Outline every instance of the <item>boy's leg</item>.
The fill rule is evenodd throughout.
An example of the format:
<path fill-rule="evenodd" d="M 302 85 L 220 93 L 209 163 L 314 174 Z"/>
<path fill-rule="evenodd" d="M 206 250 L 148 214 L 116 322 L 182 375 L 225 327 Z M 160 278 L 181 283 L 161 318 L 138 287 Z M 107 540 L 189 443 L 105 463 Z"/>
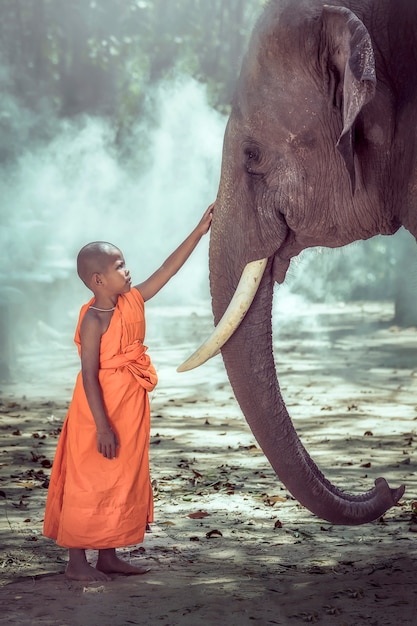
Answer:
<path fill-rule="evenodd" d="M 148 572 L 150 568 L 138 567 L 134 566 L 123 560 L 118 557 L 114 548 L 106 549 L 99 550 L 98 560 L 96 565 L 96 569 L 106 574 L 117 573 L 127 575 L 140 575 Z"/>
<path fill-rule="evenodd" d="M 85 581 L 108 581 L 112 579 L 103 571 L 101 571 L 91 566 L 87 561 L 84 549 L 70 548 L 69 551 L 69 561 L 65 573 L 67 578 L 74 580 Z"/>

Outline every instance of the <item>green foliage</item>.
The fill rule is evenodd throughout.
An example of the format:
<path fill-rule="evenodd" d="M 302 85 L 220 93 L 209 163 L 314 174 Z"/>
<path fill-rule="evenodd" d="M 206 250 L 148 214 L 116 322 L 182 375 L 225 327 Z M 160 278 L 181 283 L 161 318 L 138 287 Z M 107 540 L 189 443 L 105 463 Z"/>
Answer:
<path fill-rule="evenodd" d="M 208 85 L 213 105 L 220 110 L 227 110 L 244 50 L 253 25 L 263 3 L 258 0 L 166 0 L 51 0 L 3 0 L 0 10 L 0 60 L 10 71 L 13 95 L 21 99 L 23 105 L 36 109 L 45 104 L 59 116 L 68 117 L 82 113 L 106 115 L 125 128 L 141 115 L 145 96 L 149 87 L 174 71 L 181 71 Z"/>

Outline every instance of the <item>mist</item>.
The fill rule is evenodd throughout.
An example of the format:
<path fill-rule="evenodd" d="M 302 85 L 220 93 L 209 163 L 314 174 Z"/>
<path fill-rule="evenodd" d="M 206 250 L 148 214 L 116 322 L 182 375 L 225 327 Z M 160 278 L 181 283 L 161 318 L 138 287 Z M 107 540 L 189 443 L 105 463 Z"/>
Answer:
<path fill-rule="evenodd" d="M 210 3 L 171 2 L 163 16 L 160 3 L 149 2 L 105 3 L 92 2 L 74 6 L 61 0 L 44 6 L 42 16 L 35 1 L 25 0 L 25 12 L 19 12 L 13 3 L 3 7 L 0 25 L 0 163 L 0 261 L 0 378 L 21 382 L 24 378 L 36 382 L 62 376 L 57 362 L 78 368 L 78 358 L 72 339 L 81 305 L 92 296 L 76 275 L 75 260 L 79 249 L 90 240 L 108 240 L 122 249 L 134 282 L 141 282 L 153 272 L 196 225 L 206 207 L 215 199 L 220 175 L 222 142 L 235 81 L 256 15 L 263 8 L 263 0 L 238 4 L 224 0 Z M 365 300 L 390 301 L 397 322 L 399 301 L 402 307 L 402 323 L 417 324 L 417 258 L 414 240 L 403 230 L 393 237 L 378 237 L 337 250 L 310 249 L 292 261 L 285 284 L 275 290 L 273 328 L 284 328 L 312 303 L 328 304 Z M 212 324 L 208 279 L 208 236 L 203 239 L 189 261 L 147 307 L 147 341 L 160 350 L 175 335 L 180 342 L 190 335 L 197 345 L 207 336 Z"/>
<path fill-rule="evenodd" d="M 0 238 L 3 338 L 12 357 L 12 371 L 18 367 L 19 356 L 41 349 L 46 353 L 71 343 L 80 307 L 92 296 L 78 278 L 75 268 L 76 255 L 84 244 L 93 240 L 111 241 L 123 251 L 134 284 L 145 280 L 181 242 L 198 222 L 207 206 L 215 199 L 219 177 L 225 118 L 208 105 L 204 86 L 189 77 L 180 77 L 159 85 L 149 97 L 155 123 L 139 122 L 134 129 L 130 144 L 135 143 L 136 151 L 129 159 L 123 158 L 115 147 L 114 130 L 105 118 L 84 116 L 68 121 L 56 122 L 56 130 L 51 141 L 29 143 L 15 162 L 2 170 L 0 177 L 0 192 L 2 200 L 2 226 Z M 175 308 L 193 305 L 210 313 L 208 278 L 208 236 L 202 240 L 189 261 L 147 307 L 168 308 L 171 314 Z M 30 377 L 39 372 L 40 362 L 35 358 L 33 373 L 29 362 L 25 373 Z M 18 116 L 30 127 L 29 112 L 20 110 Z"/>

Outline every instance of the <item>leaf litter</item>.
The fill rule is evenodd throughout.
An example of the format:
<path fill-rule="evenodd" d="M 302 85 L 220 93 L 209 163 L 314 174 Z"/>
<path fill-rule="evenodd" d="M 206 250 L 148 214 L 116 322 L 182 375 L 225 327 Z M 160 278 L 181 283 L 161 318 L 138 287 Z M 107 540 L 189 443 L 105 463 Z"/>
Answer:
<path fill-rule="evenodd" d="M 32 615 L 32 623 L 49 624 L 71 623 L 75 603 L 88 596 L 84 624 L 100 623 L 124 626 L 136 614 L 149 623 L 204 625 L 221 623 L 226 614 L 228 624 L 318 623 L 331 626 L 400 623 L 412 626 L 417 605 L 415 588 L 417 512 L 416 455 L 417 379 L 406 366 L 401 367 L 401 345 L 417 344 L 412 330 L 396 331 L 396 340 L 400 339 L 395 369 L 386 364 L 393 357 L 389 326 L 378 322 L 379 308 L 371 311 L 375 321 L 372 333 L 362 336 L 358 347 L 355 332 L 364 310 L 358 310 L 350 333 L 343 317 L 344 340 L 330 349 L 324 338 L 297 356 L 298 331 L 281 340 L 277 356 L 284 392 L 302 440 L 329 478 L 343 489 L 365 491 L 376 476 L 386 475 L 393 487 L 403 482 L 408 486 L 403 500 L 379 520 L 361 527 L 337 527 L 311 516 L 279 483 L 240 414 L 219 363 L 212 366 L 214 385 L 206 373 L 198 383 L 176 382 L 178 389 L 172 398 L 173 385 L 162 386 L 152 401 L 153 426 L 151 442 L 151 465 L 156 517 L 142 545 L 124 549 L 121 554 L 130 561 L 151 563 L 152 572 L 138 582 L 119 578 L 104 586 L 104 592 L 84 591 L 98 587 L 65 581 L 63 574 L 67 552 L 41 536 L 43 511 L 50 468 L 68 400 L 57 395 L 53 400 L 20 395 L 9 389 L 0 396 L 0 505 L 3 515 L 0 571 L 5 597 L 20 596 L 0 622 L 22 624 Z M 49 616 L 39 616 L 40 608 L 48 597 Z M 328 332 L 338 332 L 337 323 L 326 318 Z M 358 375 L 355 368 L 362 358 L 367 367 Z M 335 365 L 335 351 L 339 354 L 343 367 Z M 36 599 L 26 591 L 35 584 Z M 159 590 L 158 606 L 154 601 L 156 585 Z M 114 611 L 116 593 L 119 611 Z M 368 349 L 378 344 L 379 351 Z"/>

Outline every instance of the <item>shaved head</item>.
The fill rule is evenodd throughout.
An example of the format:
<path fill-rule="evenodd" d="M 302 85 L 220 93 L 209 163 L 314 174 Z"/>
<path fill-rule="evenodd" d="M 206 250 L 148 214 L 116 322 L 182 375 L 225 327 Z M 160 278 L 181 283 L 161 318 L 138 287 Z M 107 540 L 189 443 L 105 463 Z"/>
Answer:
<path fill-rule="evenodd" d="M 87 287 L 91 289 L 91 279 L 95 273 L 103 273 L 107 268 L 114 254 L 121 253 L 120 249 L 108 242 L 97 241 L 86 244 L 79 252 L 77 258 L 77 271 L 80 278 Z"/>

